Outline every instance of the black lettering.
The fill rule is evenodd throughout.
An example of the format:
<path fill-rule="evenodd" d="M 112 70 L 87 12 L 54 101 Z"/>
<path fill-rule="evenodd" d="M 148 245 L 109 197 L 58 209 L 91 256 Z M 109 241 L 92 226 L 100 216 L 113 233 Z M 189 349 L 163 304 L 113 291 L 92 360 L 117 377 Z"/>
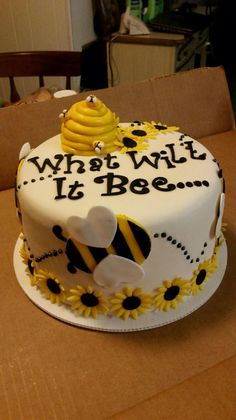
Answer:
<path fill-rule="evenodd" d="M 138 179 L 136 179 L 131 182 L 130 187 L 131 192 L 135 193 L 136 194 L 146 194 L 150 192 L 149 188 L 147 188 L 148 184 L 148 181 L 144 179 L 140 178 Z"/>
<path fill-rule="evenodd" d="M 167 192 L 175 190 L 176 186 L 173 184 L 168 184 L 168 180 L 166 178 L 162 177 L 156 177 L 152 182 L 152 186 L 156 189 L 160 191 Z"/>
<path fill-rule="evenodd" d="M 112 159 L 117 159 L 117 156 L 111 156 L 110 154 L 106 154 L 108 155 L 104 157 L 104 161 L 107 161 L 107 168 L 110 169 L 115 169 L 120 167 L 120 164 L 117 162 L 115 162 L 111 163 Z"/>
<path fill-rule="evenodd" d="M 66 177 L 62 177 L 58 178 L 53 178 L 53 182 L 54 181 L 56 182 L 57 194 L 54 198 L 57 200 L 59 199 L 66 198 L 66 195 L 62 194 L 63 181 L 67 180 L 66 179 Z"/>
<path fill-rule="evenodd" d="M 94 182 L 98 184 L 102 184 L 106 181 L 106 193 L 103 193 L 100 195 L 105 196 L 120 195 L 125 193 L 127 191 L 125 187 L 124 186 L 128 184 L 129 181 L 127 177 L 120 175 L 115 175 L 112 173 L 108 173 L 107 175 L 103 176 L 95 177 Z"/>
<path fill-rule="evenodd" d="M 84 165 L 85 165 L 83 161 L 78 159 L 74 159 L 73 160 L 74 156 L 73 154 L 65 154 L 67 166 L 67 170 L 63 172 L 66 174 L 72 174 L 71 167 L 74 164 L 78 164 L 77 174 L 78 173 L 83 173 L 85 172 Z"/>
<path fill-rule="evenodd" d="M 193 147 L 193 141 L 186 141 L 183 143 L 187 146 L 185 148 L 187 151 L 188 149 L 190 153 L 190 157 L 193 159 L 201 160 L 205 160 L 206 158 L 206 153 L 204 153 L 198 156 L 196 155 L 197 153 L 197 149 L 196 151 Z"/>
<path fill-rule="evenodd" d="M 177 167 L 175 166 L 177 165 L 173 165 L 170 160 L 168 156 L 161 156 L 161 157 L 160 159 L 165 161 L 167 165 L 168 170 L 169 169 Z"/>
<path fill-rule="evenodd" d="M 175 144 L 166 144 L 165 146 L 169 148 L 171 153 L 171 161 L 174 163 L 184 163 L 188 160 L 184 157 L 180 157 L 178 160 L 176 157 L 175 148 Z"/>
<path fill-rule="evenodd" d="M 138 162 L 136 158 L 137 153 L 136 151 L 132 151 L 127 153 L 130 157 L 133 162 L 134 166 L 134 169 L 138 169 L 145 163 L 146 163 L 156 169 L 158 169 L 158 162 L 160 158 L 160 154 L 157 152 L 152 152 L 150 156 L 155 158 L 154 161 L 152 161 L 146 156 L 141 156 L 141 158 L 139 162 Z"/>
<path fill-rule="evenodd" d="M 68 196 L 69 199 L 73 200 L 77 200 L 83 197 L 84 195 L 85 194 L 81 191 L 78 191 L 78 188 L 84 186 L 84 184 L 80 184 L 77 180 L 74 183 L 74 184 L 69 185 L 70 190 Z"/>
<path fill-rule="evenodd" d="M 96 158 L 92 158 L 89 163 L 90 163 L 90 171 L 100 171 L 101 168 L 103 163 L 102 160 L 103 159 Z"/>
<path fill-rule="evenodd" d="M 44 159 L 42 164 L 40 165 L 38 161 L 39 157 L 37 156 L 29 159 L 26 161 L 33 163 L 36 167 L 38 169 L 39 173 L 43 173 L 45 170 L 47 166 L 56 172 L 61 169 L 59 167 L 64 157 L 62 154 L 58 154 L 53 157 L 58 161 L 56 163 L 52 163 L 50 159 L 48 158 Z"/>

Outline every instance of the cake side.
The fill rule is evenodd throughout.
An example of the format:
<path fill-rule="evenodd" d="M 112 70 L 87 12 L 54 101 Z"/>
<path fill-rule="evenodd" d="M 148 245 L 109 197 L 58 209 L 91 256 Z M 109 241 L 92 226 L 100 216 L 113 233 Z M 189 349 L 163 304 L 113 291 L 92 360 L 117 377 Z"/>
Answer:
<path fill-rule="evenodd" d="M 133 123 L 120 126 L 121 136 L 116 141 L 117 150 L 100 156 L 76 156 L 62 150 L 59 136 L 54 137 L 33 150 L 21 161 L 16 184 L 17 204 L 21 219 L 24 243 L 21 253 L 26 264 L 31 282 L 53 303 L 66 303 L 83 315 L 96 317 L 100 314 L 112 314 L 125 319 L 130 316 L 136 318 L 147 310 L 167 310 L 177 308 L 183 299 L 194 298 L 217 267 L 217 254 L 221 240 L 220 234 L 224 197 L 222 172 L 210 152 L 203 146 L 188 136 L 159 125 L 154 137 L 153 123 Z"/>

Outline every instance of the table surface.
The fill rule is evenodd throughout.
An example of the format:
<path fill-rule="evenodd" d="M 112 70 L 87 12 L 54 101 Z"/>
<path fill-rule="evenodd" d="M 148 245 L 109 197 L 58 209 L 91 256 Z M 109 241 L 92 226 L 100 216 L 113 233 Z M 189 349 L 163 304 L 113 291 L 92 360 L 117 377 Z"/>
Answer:
<path fill-rule="evenodd" d="M 13 269 L 12 258 L 14 246 L 19 233 L 19 226 L 15 215 L 14 196 L 13 190 L 7 190 L 0 193 L 0 221 L 1 251 L 0 256 L 2 296 L 0 310 L 0 418 L 5 420 L 10 419 L 62 420 L 87 419 L 185 419 L 236 419 L 236 413 L 236 282 L 236 248 L 235 243 L 236 229 L 235 206 L 236 200 L 235 185 L 236 173 L 235 156 L 236 132 L 228 132 L 203 139 L 202 143 L 208 147 L 220 163 L 226 182 L 226 204 L 224 220 L 228 225 L 226 236 L 229 258 L 226 274 L 218 290 L 204 306 L 189 316 L 175 323 L 153 330 L 123 334 L 91 331 L 68 325 L 53 318 L 37 308 L 24 294 L 16 280 Z"/>

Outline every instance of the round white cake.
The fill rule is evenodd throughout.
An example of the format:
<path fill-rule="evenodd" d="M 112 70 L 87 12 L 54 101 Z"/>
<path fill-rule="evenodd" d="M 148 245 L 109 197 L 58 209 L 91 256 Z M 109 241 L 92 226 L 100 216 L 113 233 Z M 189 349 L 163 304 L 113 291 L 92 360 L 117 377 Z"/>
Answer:
<path fill-rule="evenodd" d="M 116 317 L 124 323 L 131 319 L 137 323 L 149 313 L 177 311 L 183 302 L 194 298 L 200 293 L 204 293 L 204 287 L 218 267 L 218 254 L 222 241 L 221 228 L 224 203 L 224 186 L 222 171 L 211 153 L 202 145 L 185 134 L 179 132 L 177 127 L 169 127 L 159 122 L 136 122 L 117 125 L 117 118 L 112 113 L 114 145 L 107 145 L 100 128 L 87 149 L 87 141 L 82 140 L 82 153 L 75 147 L 77 132 L 81 131 L 80 110 L 78 120 L 65 110 L 63 115 L 62 134 L 49 139 L 33 150 L 26 144 L 21 151 L 16 184 L 17 207 L 22 226 L 22 245 L 20 253 L 32 286 L 53 305 L 65 305 L 80 317 L 99 319 L 106 317 L 111 324 Z M 100 101 L 89 98 L 81 104 L 96 113 Z M 104 112 L 95 121 L 94 125 L 83 118 L 84 128 L 103 126 Z"/>

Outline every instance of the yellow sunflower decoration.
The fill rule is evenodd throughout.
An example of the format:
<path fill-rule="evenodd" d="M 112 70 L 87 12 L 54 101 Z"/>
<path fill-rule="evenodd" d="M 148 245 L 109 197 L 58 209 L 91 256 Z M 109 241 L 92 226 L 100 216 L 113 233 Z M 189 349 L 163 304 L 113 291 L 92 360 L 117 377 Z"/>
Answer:
<path fill-rule="evenodd" d="M 36 271 L 34 275 L 35 279 L 35 283 L 39 289 L 41 293 L 45 298 L 50 300 L 51 303 L 56 303 L 60 306 L 60 303 L 66 299 L 66 295 L 65 290 L 61 282 L 55 274 L 46 270 L 45 270 L 40 269 Z"/>
<path fill-rule="evenodd" d="M 224 241 L 223 237 L 221 237 L 217 239 L 213 254 L 211 260 L 211 261 L 215 263 L 215 270 L 218 266 L 218 255 L 220 248 Z"/>
<path fill-rule="evenodd" d="M 133 123 L 127 127 L 120 127 L 120 139 L 114 141 L 115 145 L 120 148 L 120 153 L 126 153 L 132 151 L 142 151 L 148 149 L 148 140 L 156 137 L 156 131 L 152 125 L 144 123 Z"/>
<path fill-rule="evenodd" d="M 194 274 L 192 279 L 191 280 L 191 289 L 192 295 L 196 295 L 202 290 L 203 290 L 205 284 L 208 280 L 212 273 L 214 273 L 217 268 L 217 260 L 216 256 L 212 255 L 214 256 L 208 260 L 207 260 L 200 264 L 193 274 Z"/>
<path fill-rule="evenodd" d="M 106 301 L 100 292 L 93 289 L 90 285 L 86 287 L 81 286 L 77 284 L 76 289 L 72 289 L 69 291 L 73 294 L 66 299 L 72 303 L 72 309 L 79 313 L 78 314 L 82 315 L 86 318 L 91 316 L 97 320 L 99 313 L 106 314 L 108 309 L 106 303 Z"/>
<path fill-rule="evenodd" d="M 126 320 L 131 317 L 137 321 L 139 314 L 146 314 L 146 309 L 150 308 L 152 301 L 151 296 L 143 293 L 141 288 L 137 288 L 133 290 L 129 288 L 125 288 L 120 292 L 114 294 L 110 301 L 112 305 L 111 307 L 111 311 L 114 312 L 115 316 L 119 318 Z"/>
<path fill-rule="evenodd" d="M 176 278 L 172 281 L 168 280 L 165 280 L 160 288 L 157 289 L 157 293 L 154 299 L 154 304 L 157 309 L 161 311 L 169 311 L 171 308 L 176 309 L 178 303 L 183 302 L 183 296 L 190 295 L 190 282 L 186 280 L 180 278 Z"/>
<path fill-rule="evenodd" d="M 161 122 L 150 121 L 152 122 L 147 122 L 145 123 L 147 127 L 152 127 L 152 131 L 154 129 L 155 136 L 160 133 L 169 133 L 180 130 L 179 129 L 179 127 L 173 126 L 167 126 L 166 124 L 162 124 Z"/>
<path fill-rule="evenodd" d="M 30 280 L 31 285 L 35 285 L 34 268 L 35 270 L 34 262 L 30 257 L 30 255 L 26 246 L 25 242 L 23 242 L 23 244 L 20 250 L 20 255 L 24 264 L 26 265 L 26 270 L 25 270 Z"/>
<path fill-rule="evenodd" d="M 221 227 L 221 231 L 224 232 L 228 231 L 227 230 L 228 224 L 229 223 L 223 222 Z"/>

